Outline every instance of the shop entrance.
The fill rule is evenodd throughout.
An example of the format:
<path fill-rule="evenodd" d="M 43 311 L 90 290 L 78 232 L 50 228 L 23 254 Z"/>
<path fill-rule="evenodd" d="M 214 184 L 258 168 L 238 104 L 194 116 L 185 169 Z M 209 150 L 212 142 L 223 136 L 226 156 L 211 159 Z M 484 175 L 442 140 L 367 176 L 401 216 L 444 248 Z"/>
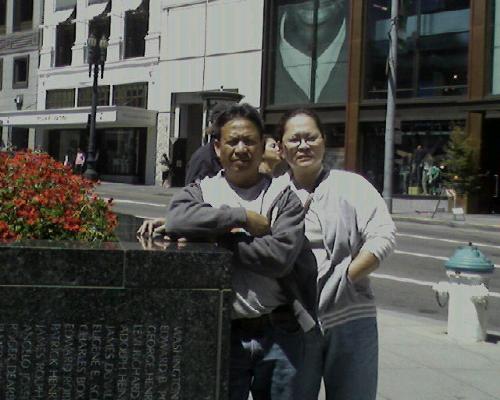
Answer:
<path fill-rule="evenodd" d="M 484 125 L 484 130 L 481 159 L 482 161 L 482 169 L 489 172 L 489 173 L 486 179 L 486 186 L 484 192 L 486 197 L 485 203 L 489 205 L 486 211 L 493 213 L 500 213 L 500 160 L 498 156 L 498 152 L 500 148 L 500 119 L 486 119 Z"/>

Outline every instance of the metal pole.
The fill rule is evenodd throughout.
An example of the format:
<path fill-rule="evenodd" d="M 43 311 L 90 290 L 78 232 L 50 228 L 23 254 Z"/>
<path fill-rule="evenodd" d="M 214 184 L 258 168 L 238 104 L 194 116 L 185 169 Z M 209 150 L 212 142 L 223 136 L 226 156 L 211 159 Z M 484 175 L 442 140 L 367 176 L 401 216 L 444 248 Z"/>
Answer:
<path fill-rule="evenodd" d="M 392 213 L 393 179 L 394 140 L 395 104 L 396 90 L 397 46 L 398 12 L 399 0 L 392 0 L 391 7 L 391 19 L 390 42 L 388 65 L 388 81 L 387 104 L 386 120 L 385 143 L 384 172 L 384 180 L 383 197 L 390 213 Z"/>
<path fill-rule="evenodd" d="M 85 171 L 84 176 L 89 179 L 95 181 L 97 180 L 98 176 L 96 169 L 95 148 L 96 150 L 96 117 L 98 97 L 98 85 L 99 65 L 94 63 L 94 65 L 92 92 L 91 118 L 90 123 L 90 129 L 88 149 L 87 156 L 87 167 Z"/>

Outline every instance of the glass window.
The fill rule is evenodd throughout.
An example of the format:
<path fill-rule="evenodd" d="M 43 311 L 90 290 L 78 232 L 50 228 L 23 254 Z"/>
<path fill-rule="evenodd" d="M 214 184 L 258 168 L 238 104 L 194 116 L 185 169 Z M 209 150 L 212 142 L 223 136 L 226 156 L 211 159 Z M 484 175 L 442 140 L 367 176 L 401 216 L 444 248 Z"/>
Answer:
<path fill-rule="evenodd" d="M 348 2 L 335 0 L 308 1 L 286 0 L 274 0 L 271 14 L 275 20 L 270 21 L 270 26 L 275 26 L 270 52 L 271 78 L 271 90 L 269 103 L 277 104 L 336 103 L 345 101 L 346 93 L 348 55 L 347 40 L 347 19 Z"/>
<path fill-rule="evenodd" d="M 0 35 L 2 35 L 6 33 L 6 0 L 0 0 Z"/>
<path fill-rule="evenodd" d="M 78 98 L 77 107 L 87 107 L 91 106 L 92 98 L 92 87 L 88 87 L 84 88 L 78 88 Z M 98 86 L 98 106 L 105 106 L 109 105 L 110 91 L 110 86 Z"/>
<path fill-rule="evenodd" d="M 14 58 L 13 71 L 13 88 L 28 88 L 29 66 L 29 56 Z"/>
<path fill-rule="evenodd" d="M 88 4 L 91 5 L 93 4 L 104 3 L 110 0 L 88 0 Z"/>
<path fill-rule="evenodd" d="M 130 10 L 125 13 L 125 36 L 124 43 L 125 47 L 124 54 L 124 58 L 143 57 L 145 53 L 145 36 L 147 35 L 149 27 L 149 0 L 144 0 L 136 10 Z"/>
<path fill-rule="evenodd" d="M 469 38 L 469 0 L 450 1 L 446 0 L 405 0 L 401 2 L 400 17 L 400 28 L 398 34 L 398 69 L 397 74 L 398 86 L 397 97 L 418 97 L 462 95 L 467 93 L 467 73 Z M 390 28 L 390 0 L 368 0 L 366 25 L 365 88 L 365 98 L 387 98 L 387 83 L 386 68 L 389 45 L 388 35 Z"/>
<path fill-rule="evenodd" d="M 4 89 L 3 88 L 3 59 L 0 59 L 0 90 Z"/>
<path fill-rule="evenodd" d="M 29 139 L 29 128 L 12 127 L 11 130 L 11 139 L 12 147 L 17 150 L 24 150 L 28 149 Z"/>
<path fill-rule="evenodd" d="M 143 108 L 147 108 L 147 100 L 148 84 L 149 83 L 145 82 L 131 84 L 119 85 L 113 86 L 113 105 L 124 106 L 136 107 Z"/>
<path fill-rule="evenodd" d="M 56 0 L 55 9 L 57 11 L 66 9 L 70 9 L 75 7 L 77 3 L 77 0 Z"/>
<path fill-rule="evenodd" d="M 29 30 L 33 29 L 33 0 L 14 0 L 14 10 L 13 17 L 14 15 L 13 24 L 13 32 Z"/>
<path fill-rule="evenodd" d="M 72 48 L 74 44 L 76 36 L 76 23 L 69 23 L 65 22 L 58 25 L 56 29 L 56 42 L 55 67 L 63 66 L 71 65 L 72 61 Z"/>
<path fill-rule="evenodd" d="M 492 52 L 491 57 L 492 61 L 491 76 L 491 94 L 500 94 L 500 0 L 492 0 L 492 36 Z"/>
<path fill-rule="evenodd" d="M 141 170 L 140 159 L 139 154 L 143 146 L 141 140 L 141 135 L 143 139 L 146 135 L 144 129 L 118 128 L 113 129 L 100 130 L 98 136 L 98 147 L 99 151 L 98 164 L 98 169 L 101 174 L 118 175 L 139 175 Z"/>
<path fill-rule="evenodd" d="M 458 126 L 462 128 L 465 126 L 465 121 L 412 121 L 401 123 L 401 129 L 395 133 L 395 147 L 393 192 L 400 195 L 404 194 L 415 195 L 424 194 L 437 195 L 441 193 L 441 183 L 440 178 L 441 168 L 441 161 L 444 156 L 445 148 L 454 127 Z M 385 123 L 370 122 L 361 124 L 362 138 L 362 172 L 365 177 L 372 182 L 380 192 L 383 188 L 385 133 Z"/>
<path fill-rule="evenodd" d="M 75 103 L 75 89 L 57 89 L 53 90 L 46 90 L 46 102 L 45 109 L 69 108 L 73 108 Z"/>

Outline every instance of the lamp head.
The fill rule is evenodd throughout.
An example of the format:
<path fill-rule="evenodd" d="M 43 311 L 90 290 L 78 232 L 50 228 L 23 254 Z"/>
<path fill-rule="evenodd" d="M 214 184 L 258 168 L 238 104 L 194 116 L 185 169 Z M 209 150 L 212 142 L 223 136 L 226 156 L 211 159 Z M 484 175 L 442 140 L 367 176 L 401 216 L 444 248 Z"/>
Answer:
<path fill-rule="evenodd" d="M 88 38 L 87 41 L 87 46 L 90 48 L 94 48 L 97 44 L 97 40 L 93 33 L 91 33 Z"/>
<path fill-rule="evenodd" d="M 99 46 L 101 50 L 106 50 L 108 46 L 108 42 L 107 38 L 103 35 L 99 41 Z"/>

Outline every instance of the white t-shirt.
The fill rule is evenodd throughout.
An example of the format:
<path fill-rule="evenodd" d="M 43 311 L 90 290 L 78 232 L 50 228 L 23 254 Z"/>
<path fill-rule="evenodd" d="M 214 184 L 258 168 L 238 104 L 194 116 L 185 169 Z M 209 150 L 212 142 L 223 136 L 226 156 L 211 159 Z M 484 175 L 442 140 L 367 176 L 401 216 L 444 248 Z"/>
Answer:
<path fill-rule="evenodd" d="M 264 276 L 242 268 L 235 265 L 232 278 L 232 285 L 235 296 L 233 303 L 233 309 L 232 318 L 255 318 L 269 313 L 280 305 L 287 303 L 287 299 L 276 279 Z M 222 177 L 218 195 L 221 200 L 220 202 L 230 207 L 240 207 L 265 215 L 268 210 L 264 208 L 264 196 L 268 187 L 270 180 L 263 177 L 259 183 L 252 187 L 247 189 L 239 188 L 231 185 Z"/>

